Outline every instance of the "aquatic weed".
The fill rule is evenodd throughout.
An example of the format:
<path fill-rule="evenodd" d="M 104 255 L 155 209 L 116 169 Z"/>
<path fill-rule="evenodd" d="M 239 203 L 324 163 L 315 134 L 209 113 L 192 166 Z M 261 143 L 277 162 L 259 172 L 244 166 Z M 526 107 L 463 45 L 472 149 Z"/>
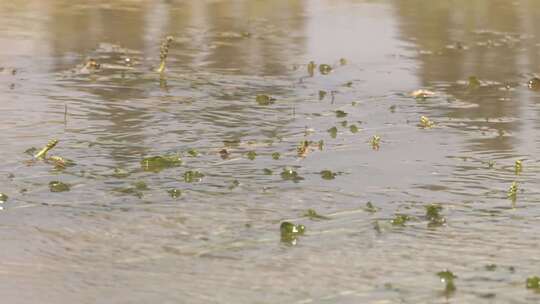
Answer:
<path fill-rule="evenodd" d="M 171 36 L 167 36 L 160 46 L 160 65 L 157 71 L 158 73 L 162 73 L 165 71 L 166 65 L 166 60 L 168 56 L 170 46 L 173 41 L 173 37 Z"/>
<path fill-rule="evenodd" d="M 276 99 L 269 96 L 267 95 L 261 94 L 256 96 L 256 102 L 260 105 L 270 105 L 274 103 Z"/>
<path fill-rule="evenodd" d="M 251 160 L 254 160 L 256 158 L 257 154 L 255 151 L 249 151 L 246 153 L 246 157 Z"/>
<path fill-rule="evenodd" d="M 199 171 L 189 170 L 190 171 L 186 171 L 183 176 L 185 182 L 191 183 L 194 182 L 198 182 L 202 181 L 202 180 L 205 175 Z"/>
<path fill-rule="evenodd" d="M 273 158 L 271 159 L 278 160 L 281 156 L 279 152 L 274 152 L 275 153 L 272 153 L 271 157 Z"/>
<path fill-rule="evenodd" d="M 42 159 L 46 158 L 47 153 L 57 145 L 59 141 L 55 139 L 52 139 L 36 154 L 33 156 L 37 159 Z"/>
<path fill-rule="evenodd" d="M 143 170 L 148 171 L 155 172 L 159 172 L 167 168 L 176 167 L 182 165 L 182 159 L 177 155 L 165 155 L 163 156 L 155 156 L 144 158 L 140 163 Z"/>
<path fill-rule="evenodd" d="M 319 67 L 319 72 L 323 75 L 327 75 L 332 71 L 332 67 L 330 65 L 326 64 L 320 64 Z"/>
<path fill-rule="evenodd" d="M 456 291 L 456 287 L 454 283 L 454 279 L 458 278 L 457 277 L 454 273 L 448 270 L 444 270 L 437 273 L 437 275 L 440 279 L 441 282 L 445 284 L 445 292 L 447 295 L 452 293 Z"/>
<path fill-rule="evenodd" d="M 324 170 L 320 172 L 321 177 L 326 180 L 330 180 L 334 179 L 337 175 L 337 173 L 335 173 L 329 170 Z"/>
<path fill-rule="evenodd" d="M 514 169 L 516 175 L 519 175 L 522 171 L 523 167 L 522 166 L 522 161 L 520 160 L 516 160 L 515 163 L 514 167 L 515 171 Z"/>
<path fill-rule="evenodd" d="M 296 245 L 298 236 L 302 235 L 306 232 L 306 227 L 303 225 L 299 224 L 297 225 L 290 222 L 282 222 L 280 226 L 281 241 L 289 245 Z"/>
<path fill-rule="evenodd" d="M 180 197 L 182 195 L 182 191 L 178 189 L 169 189 L 171 190 L 167 190 L 167 194 L 168 193 L 170 197 L 175 199 Z"/>
<path fill-rule="evenodd" d="M 443 209 L 441 205 L 437 204 L 430 204 L 426 206 L 425 207 L 426 211 L 426 215 L 425 216 L 428 221 L 428 227 L 436 227 L 444 225 L 446 222 L 446 218 L 441 215 L 440 213 Z"/>
<path fill-rule="evenodd" d="M 316 219 L 329 220 L 330 218 L 326 216 L 320 215 L 313 209 L 308 209 L 304 215 L 302 216 L 307 217 L 313 220 L 314 219 Z"/>
<path fill-rule="evenodd" d="M 371 138 L 370 143 L 370 144 L 373 150 L 379 150 L 380 146 L 381 137 L 377 135 L 375 135 Z"/>
<path fill-rule="evenodd" d="M 68 184 L 58 181 L 51 181 L 49 184 L 49 188 L 51 192 L 63 192 L 68 191 L 70 190 L 70 186 Z"/>
<path fill-rule="evenodd" d="M 425 116 L 421 116 L 420 121 L 419 127 L 426 129 L 427 128 L 432 128 L 434 126 L 434 122 L 429 119 L 429 118 Z"/>
<path fill-rule="evenodd" d="M 297 172 L 290 168 L 284 168 L 280 175 L 281 175 L 282 179 L 284 180 L 288 180 L 296 182 L 298 182 L 304 179 L 304 178 L 300 176 Z"/>
<path fill-rule="evenodd" d="M 540 277 L 536 276 L 531 276 L 526 279 L 526 288 L 528 289 L 532 289 L 536 291 L 540 291 Z"/>

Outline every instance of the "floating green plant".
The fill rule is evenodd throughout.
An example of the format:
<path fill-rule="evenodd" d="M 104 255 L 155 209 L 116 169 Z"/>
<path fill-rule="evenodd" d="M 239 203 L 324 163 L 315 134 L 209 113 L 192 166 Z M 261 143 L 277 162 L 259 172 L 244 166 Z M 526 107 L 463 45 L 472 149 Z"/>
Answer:
<path fill-rule="evenodd" d="M 363 209 L 368 212 L 373 213 L 378 211 L 378 208 L 374 206 L 372 202 L 368 201 L 366 204 L 366 207 Z"/>
<path fill-rule="evenodd" d="M 445 284 L 445 293 L 448 294 L 455 292 L 456 288 L 454 281 L 457 277 L 454 273 L 448 270 L 443 270 L 445 271 L 438 272 L 437 275 L 440 279 L 441 282 Z"/>
<path fill-rule="evenodd" d="M 165 71 L 166 65 L 166 60 L 168 56 L 169 50 L 170 47 L 173 41 L 173 37 L 171 36 L 167 36 L 165 40 L 162 43 L 160 47 L 160 65 L 157 71 L 157 72 L 162 73 Z"/>
<path fill-rule="evenodd" d="M 344 58 L 340 58 L 339 63 L 340 61 L 340 65 L 346 65 L 347 64 L 347 60 Z"/>
<path fill-rule="evenodd" d="M 533 78 L 529 80 L 528 84 L 527 84 L 530 89 L 535 90 L 540 90 L 540 78 L 536 77 L 533 77 Z"/>
<path fill-rule="evenodd" d="M 182 195 L 182 191 L 178 189 L 171 189 L 167 191 L 170 197 L 175 199 L 178 198 Z"/>
<path fill-rule="evenodd" d="M 309 151 L 309 147 L 311 143 L 310 141 L 305 140 L 301 141 L 301 142 L 297 148 L 297 153 L 299 157 L 303 157 L 307 156 L 307 155 Z"/>
<path fill-rule="evenodd" d="M 324 170 L 320 172 L 321 177 L 326 180 L 330 180 L 334 179 L 337 175 L 337 173 L 335 173 L 329 170 Z"/>
<path fill-rule="evenodd" d="M 4 203 L 8 200 L 8 196 L 6 194 L 2 193 L 0 193 L 0 203 Z"/>
<path fill-rule="evenodd" d="M 481 86 L 481 83 L 479 79 L 475 76 L 470 76 L 468 79 L 468 87 L 472 89 L 477 88 Z"/>
<path fill-rule="evenodd" d="M 515 201 L 517 197 L 518 187 L 518 186 L 517 182 L 513 181 L 509 189 L 508 190 L 507 194 L 508 198 L 509 198 L 513 201 Z"/>
<path fill-rule="evenodd" d="M 228 188 L 230 190 L 232 190 L 240 186 L 240 182 L 239 181 L 235 179 L 235 180 L 232 181 Z"/>
<path fill-rule="evenodd" d="M 355 125 L 353 124 L 354 125 L 350 125 L 349 128 L 351 133 L 355 133 L 359 132 L 359 128 Z"/>
<path fill-rule="evenodd" d="M 373 150 L 378 150 L 380 147 L 381 136 L 375 135 L 371 138 L 370 143 L 370 144 Z"/>
<path fill-rule="evenodd" d="M 272 159 L 277 160 L 281 157 L 280 153 L 279 152 L 275 152 L 271 154 Z"/>
<path fill-rule="evenodd" d="M 33 156 L 37 159 L 42 159 L 46 158 L 47 153 L 52 149 L 58 144 L 58 140 L 54 139 L 52 140 L 51 140 L 36 154 Z"/>
<path fill-rule="evenodd" d="M 522 162 L 521 160 L 517 160 L 516 159 L 514 168 L 515 170 L 515 174 L 518 175 L 522 172 L 523 167 L 522 166 Z"/>
<path fill-rule="evenodd" d="M 190 170 L 191 171 L 186 171 L 183 176 L 184 177 L 184 181 L 190 183 L 195 182 L 199 182 L 203 180 L 204 174 L 198 171 L 194 171 Z"/>
<path fill-rule="evenodd" d="M 302 216 L 307 217 L 313 220 L 314 219 L 318 219 L 327 220 L 331 219 L 329 217 L 318 214 L 314 209 L 308 209 L 304 215 Z"/>
<path fill-rule="evenodd" d="M 342 121 L 341 123 L 342 127 L 347 127 L 348 123 L 348 121 L 344 120 L 346 121 Z"/>
<path fill-rule="evenodd" d="M 420 121 L 420 122 L 419 126 L 423 128 L 432 128 L 434 126 L 434 122 L 429 119 L 429 118 L 425 116 L 421 116 Z"/>
<path fill-rule="evenodd" d="M 337 126 L 336 128 L 335 126 L 327 130 L 332 138 L 336 138 L 337 136 L 338 131 Z"/>
<path fill-rule="evenodd" d="M 488 271 L 495 271 L 497 267 L 497 265 L 495 264 L 487 264 L 489 265 L 485 265 L 485 269 Z"/>
<path fill-rule="evenodd" d="M 315 70 L 317 66 L 314 62 L 315 61 L 310 61 L 307 66 L 307 69 L 308 73 L 311 77 L 314 76 Z"/>
<path fill-rule="evenodd" d="M 443 209 L 441 205 L 437 204 L 430 204 L 426 206 L 425 207 L 426 211 L 426 215 L 425 216 L 428 221 L 428 227 L 435 227 L 444 225 L 446 222 L 446 218 L 441 215 L 440 213 Z"/>
<path fill-rule="evenodd" d="M 195 149 L 189 149 L 187 152 L 188 155 L 192 157 L 196 157 L 199 156 L 200 153 Z"/>
<path fill-rule="evenodd" d="M 255 151 L 250 151 L 246 153 L 246 157 L 251 160 L 254 160 L 256 158 L 257 154 Z"/>
<path fill-rule="evenodd" d="M 536 291 L 540 291 L 540 277 L 536 276 L 531 276 L 526 279 L 526 288 L 529 289 L 533 289 Z"/>
<path fill-rule="evenodd" d="M 319 90 L 318 94 L 319 96 L 319 100 L 323 100 L 327 94 L 327 92 L 323 90 Z"/>
<path fill-rule="evenodd" d="M 269 105 L 274 103 L 276 99 L 269 96 L 267 95 L 261 94 L 256 96 L 256 102 L 260 105 Z"/>
<path fill-rule="evenodd" d="M 63 192 L 68 191 L 70 190 L 70 186 L 68 184 L 58 181 L 51 181 L 49 184 L 49 188 L 51 192 Z"/>
<path fill-rule="evenodd" d="M 282 222 L 280 226 L 281 240 L 281 241 L 290 245 L 296 245 L 297 240 L 298 236 L 302 235 L 304 234 L 306 229 L 304 225 L 298 224 L 298 225 L 288 222 Z"/>
<path fill-rule="evenodd" d="M 141 166 L 145 171 L 158 172 L 162 170 L 167 168 L 181 166 L 182 162 L 181 158 L 177 155 L 166 155 L 164 156 L 155 156 L 144 158 L 141 162 Z"/>
<path fill-rule="evenodd" d="M 319 72 L 323 75 L 327 75 L 332 71 L 332 67 L 330 65 L 326 64 L 320 64 L 319 67 Z"/>
<path fill-rule="evenodd" d="M 495 161 L 491 160 L 490 160 L 486 163 L 488 164 L 488 168 L 490 169 L 494 168 L 494 167 L 496 163 Z"/>
<path fill-rule="evenodd" d="M 264 168 L 263 171 L 264 174 L 267 175 L 272 175 L 273 173 L 273 171 L 267 168 Z"/>
<path fill-rule="evenodd" d="M 290 168 L 284 168 L 280 175 L 281 175 L 282 179 L 286 180 L 290 180 L 296 182 L 297 182 L 304 179 L 303 177 L 299 176 L 299 174 L 297 172 Z"/>
<path fill-rule="evenodd" d="M 391 224 L 395 226 L 405 226 L 405 223 L 410 220 L 410 217 L 406 215 L 398 214 L 390 221 Z"/>
<path fill-rule="evenodd" d="M 342 118 L 347 116 L 348 115 L 345 111 L 339 110 L 335 111 L 335 113 L 337 118 Z"/>

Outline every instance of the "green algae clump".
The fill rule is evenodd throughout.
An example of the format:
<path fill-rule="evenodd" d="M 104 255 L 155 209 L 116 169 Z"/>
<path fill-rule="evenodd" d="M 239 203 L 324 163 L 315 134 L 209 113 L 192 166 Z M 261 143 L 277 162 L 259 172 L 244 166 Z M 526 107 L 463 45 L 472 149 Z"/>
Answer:
<path fill-rule="evenodd" d="M 270 105 L 274 103 L 276 99 L 269 96 L 267 95 L 261 94 L 256 96 L 256 102 L 260 105 Z"/>
<path fill-rule="evenodd" d="M 284 168 L 280 175 L 281 175 L 282 179 L 286 180 L 290 180 L 296 182 L 297 182 L 304 179 L 303 177 L 299 176 L 299 174 L 297 172 L 290 168 Z"/>
<path fill-rule="evenodd" d="M 304 234 L 306 229 L 304 225 L 299 224 L 297 225 L 290 222 L 282 222 L 280 226 L 281 242 L 285 243 L 289 245 L 296 245 L 298 236 L 302 235 Z"/>
<path fill-rule="evenodd" d="M 165 156 L 155 156 L 144 158 L 141 162 L 141 166 L 144 171 L 156 172 L 156 173 L 161 171 L 167 168 L 176 167 L 181 165 L 182 161 L 180 157 L 176 155 L 167 155 Z"/>
<path fill-rule="evenodd" d="M 51 192 L 63 192 L 71 190 L 69 185 L 59 181 L 51 181 L 49 184 L 49 188 Z"/>
<path fill-rule="evenodd" d="M 445 284 L 445 290 L 444 290 L 446 294 L 450 294 L 456 291 L 456 287 L 453 280 L 457 278 L 457 277 L 454 273 L 448 270 L 443 270 L 445 271 L 438 272 L 437 275 L 440 279 L 441 282 Z"/>
<path fill-rule="evenodd" d="M 540 291 L 540 277 L 536 276 L 533 276 L 526 279 L 526 285 L 527 289 L 533 289 L 537 291 Z"/>
<path fill-rule="evenodd" d="M 411 219 L 410 217 L 406 215 L 399 214 L 395 216 L 394 219 L 391 220 L 390 223 L 395 226 L 405 226 L 405 223 Z"/>
<path fill-rule="evenodd" d="M 170 197 L 175 199 L 178 198 L 182 195 L 182 191 L 178 189 L 171 189 L 167 191 Z"/>
<path fill-rule="evenodd" d="M 338 174 L 329 170 L 324 170 L 320 172 L 321 177 L 326 180 L 330 180 L 334 179 L 337 175 Z"/>
<path fill-rule="evenodd" d="M 184 177 L 184 181 L 190 183 L 195 182 L 199 182 L 203 180 L 204 174 L 198 171 L 193 171 L 189 170 L 191 171 L 186 171 L 183 176 Z"/>
<path fill-rule="evenodd" d="M 2 193 L 0 193 L 0 203 L 4 203 L 8 200 L 8 196 L 6 194 Z"/>
<path fill-rule="evenodd" d="M 425 207 L 426 211 L 426 215 L 425 216 L 428 221 L 428 227 L 435 227 L 444 225 L 446 222 L 446 218 L 441 215 L 440 212 L 441 212 L 443 208 L 438 204 L 430 204 L 426 206 Z"/>

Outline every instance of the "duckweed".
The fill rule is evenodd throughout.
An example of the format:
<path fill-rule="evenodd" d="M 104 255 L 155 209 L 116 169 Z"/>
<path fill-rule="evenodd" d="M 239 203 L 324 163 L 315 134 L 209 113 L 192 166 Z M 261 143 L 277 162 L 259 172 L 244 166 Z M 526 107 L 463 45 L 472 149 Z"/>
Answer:
<path fill-rule="evenodd" d="M 324 170 L 320 172 L 321 177 L 326 180 L 330 180 L 334 179 L 337 175 L 337 173 L 335 173 L 329 170 Z"/>
<path fill-rule="evenodd" d="M 303 180 L 304 178 L 300 176 L 299 175 L 297 172 L 290 168 L 284 168 L 280 175 L 283 180 L 288 180 L 296 182 Z"/>
<path fill-rule="evenodd" d="M 349 128 L 351 133 L 355 133 L 359 132 L 359 128 L 355 125 L 350 125 L 350 127 Z"/>
<path fill-rule="evenodd" d="M 330 135 L 332 138 L 336 138 L 337 136 L 338 131 L 337 127 L 333 127 L 327 130 L 330 134 Z"/>
<path fill-rule="evenodd" d="M 168 193 L 170 197 L 175 199 L 180 197 L 182 195 L 182 191 L 178 189 L 171 189 L 166 192 Z"/>
<path fill-rule="evenodd" d="M 537 291 L 540 291 L 540 277 L 536 276 L 531 276 L 526 279 L 526 288 L 529 289 L 533 289 Z"/>
<path fill-rule="evenodd" d="M 267 95 L 261 94 L 256 96 L 256 102 L 260 105 L 270 105 L 274 103 L 276 99 L 269 96 Z"/>
<path fill-rule="evenodd" d="M 394 219 L 391 220 L 390 223 L 395 226 L 405 226 L 405 223 L 411 219 L 410 217 L 406 215 L 399 214 L 395 216 Z"/>
<path fill-rule="evenodd" d="M 274 152 L 275 153 L 272 153 L 271 157 L 273 158 L 271 159 L 278 160 L 281 156 L 279 152 Z"/>
<path fill-rule="evenodd" d="M 167 168 L 176 167 L 180 166 L 183 163 L 180 157 L 176 155 L 169 155 L 167 156 L 155 156 L 144 158 L 141 162 L 141 166 L 143 170 L 148 171 L 155 172 L 159 172 Z"/>
<path fill-rule="evenodd" d="M 326 64 L 320 64 L 319 67 L 319 72 L 323 75 L 327 75 L 332 71 L 332 67 L 330 65 Z"/>
<path fill-rule="evenodd" d="M 450 294 L 448 293 L 453 293 L 456 289 L 456 287 L 454 283 L 454 279 L 458 278 L 457 277 L 454 273 L 448 270 L 443 270 L 445 271 L 438 272 L 437 275 L 440 279 L 441 282 L 445 284 L 445 293 Z"/>
<path fill-rule="evenodd" d="M 185 182 L 191 183 L 194 182 L 198 182 L 202 181 L 202 180 L 205 175 L 202 173 L 198 171 L 194 171 L 190 170 L 191 171 L 186 171 L 183 176 Z"/>
<path fill-rule="evenodd" d="M 246 153 L 246 157 L 251 160 L 254 160 L 256 158 L 257 154 L 255 151 L 250 151 Z"/>
<path fill-rule="evenodd" d="M 315 70 L 317 66 L 314 61 L 310 61 L 307 66 L 307 70 L 309 75 L 312 77 L 314 76 Z"/>
<path fill-rule="evenodd" d="M 346 112 L 341 110 L 338 110 L 336 111 L 335 112 L 337 118 L 342 118 L 347 116 L 349 114 L 347 113 Z"/>
<path fill-rule="evenodd" d="M 479 87 L 480 87 L 481 83 L 477 77 L 475 76 L 470 76 L 468 79 L 468 87 L 473 89 Z"/>
<path fill-rule="evenodd" d="M 319 100 L 323 100 L 327 94 L 327 92 L 323 90 L 319 90 L 318 95 L 319 96 Z"/>
<path fill-rule="evenodd" d="M 70 190 L 70 186 L 68 184 L 58 181 L 51 181 L 49 184 L 49 188 L 51 192 L 63 192 L 68 191 Z"/>

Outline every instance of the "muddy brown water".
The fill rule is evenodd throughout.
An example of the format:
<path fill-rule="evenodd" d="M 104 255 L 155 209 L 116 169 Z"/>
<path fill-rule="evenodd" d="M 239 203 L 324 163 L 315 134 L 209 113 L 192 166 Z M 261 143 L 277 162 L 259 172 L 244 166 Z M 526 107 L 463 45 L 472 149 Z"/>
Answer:
<path fill-rule="evenodd" d="M 527 82 L 540 71 L 540 4 L 536 1 L 284 1 L 112 1 L 14 0 L 0 2 L 0 191 L 10 196 L 0 213 L 0 298 L 6 303 L 532 303 L 540 301 L 538 294 L 525 288 L 526 277 L 540 275 L 538 226 L 540 221 L 539 157 L 540 93 L 527 87 Z M 59 169 L 24 153 L 31 147 L 41 148 L 53 137 L 60 142 L 50 153 L 75 161 L 75 166 Z M 139 162 L 146 156 L 182 153 L 184 165 L 155 172 L 144 171 Z M 280 242 L 279 225 L 283 220 L 305 225 L 308 231 L 293 244 Z M 159 45 L 168 34 L 174 36 L 164 76 L 154 72 L 159 63 Z M 424 206 L 439 203 L 447 224 L 429 228 Z M 298 157 L 297 148 L 301 141 L 324 141 L 324 150 L 312 149 L 304 158 Z M 454 293 L 448 293 L 436 273 L 448 269 L 456 275 Z M 308 75 L 308 62 L 332 65 L 332 73 Z M 304 179 L 294 183 L 279 176 L 284 168 L 291 167 Z M 206 175 L 200 182 L 186 183 L 182 174 L 193 169 Z M 72 186 L 69 192 L 50 192 L 50 181 L 61 181 Z M 419 88 L 436 93 L 430 98 L 416 99 L 409 94 Z M 403 227 L 390 224 L 396 213 L 412 217 Z M 310 208 L 330 218 L 324 221 L 302 217 Z M 255 99 L 261 93 L 277 99 L 271 105 L 259 105 Z M 96 72 L 81 68 L 90 57 L 102 65 Z M 513 181 L 519 184 L 515 202 L 506 196 Z M 322 169 L 339 173 L 332 181 L 321 178 Z M 425 129 L 418 126 L 421 115 L 436 123 Z M 381 137 L 378 151 L 369 144 L 374 134 Z M 522 160 L 523 170 L 518 176 L 513 168 L 516 160 Z M 231 155 L 224 161 L 218 152 L 225 147 Z M 169 196 L 171 188 L 183 191 L 179 198 Z M 364 206 L 370 201 L 379 211 L 370 213 Z M 478 77 L 479 85 L 469 85 L 469 76 Z M 186 154 L 191 148 L 201 152 L 196 158 Z M 258 154 L 253 161 L 245 156 L 250 150 Z M 326 130 L 337 127 L 335 138 Z M 271 157 L 275 151 L 282 155 L 277 161 Z"/>

